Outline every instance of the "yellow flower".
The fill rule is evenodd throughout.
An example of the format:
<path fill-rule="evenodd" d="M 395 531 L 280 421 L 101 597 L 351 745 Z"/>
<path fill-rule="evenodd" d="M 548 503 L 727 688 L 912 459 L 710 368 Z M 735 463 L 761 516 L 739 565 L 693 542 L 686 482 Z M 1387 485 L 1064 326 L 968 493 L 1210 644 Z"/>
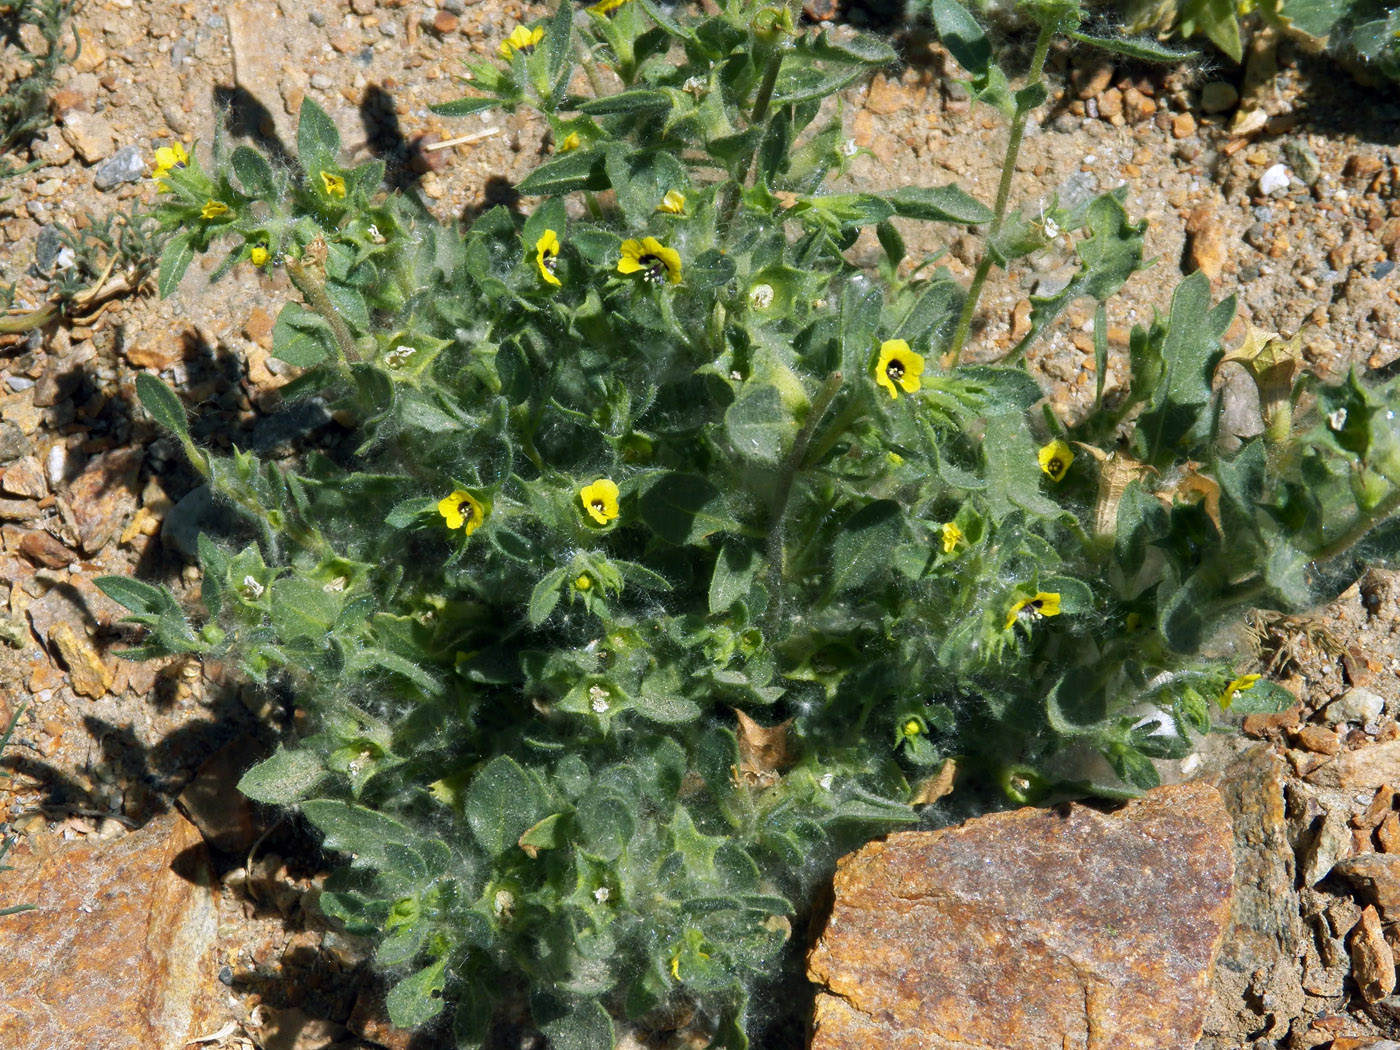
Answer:
<path fill-rule="evenodd" d="M 556 277 L 554 272 L 560 248 L 560 244 L 556 232 L 548 228 L 536 243 L 537 265 L 542 279 L 549 284 L 557 287 L 561 285 L 561 281 Z"/>
<path fill-rule="evenodd" d="M 921 724 L 917 719 L 911 718 L 904 723 L 903 727 L 903 732 L 906 737 L 911 737 L 916 736 L 923 731 Z"/>
<path fill-rule="evenodd" d="M 592 588 L 592 580 L 587 574 L 578 576 L 574 582 L 574 587 L 580 591 L 586 591 Z"/>
<path fill-rule="evenodd" d="M 270 253 L 267 247 L 260 245 L 256 245 L 250 249 L 250 260 L 255 266 L 260 267 L 265 266 L 270 257 Z"/>
<path fill-rule="evenodd" d="M 629 239 L 621 244 L 621 257 L 616 268 L 621 274 L 643 273 L 646 280 L 656 284 L 665 279 L 673 283 L 680 283 L 682 268 L 679 253 L 663 245 L 653 237 L 645 237 L 640 241 Z"/>
<path fill-rule="evenodd" d="M 628 1 L 626 0 L 599 0 L 599 2 L 594 4 L 587 9 L 590 13 L 601 16 L 606 16 L 610 17 Z"/>
<path fill-rule="evenodd" d="M 1075 457 L 1068 444 L 1061 440 L 1057 439 L 1039 449 L 1038 458 L 1041 469 L 1057 483 L 1063 479 L 1073 462 Z"/>
<path fill-rule="evenodd" d="M 326 171 L 321 171 L 320 176 L 322 180 L 325 192 L 329 196 L 344 199 L 346 195 L 346 185 L 343 177 Z"/>
<path fill-rule="evenodd" d="M 685 196 L 678 191 L 673 189 L 667 191 L 660 204 L 658 210 L 666 213 L 678 215 L 684 214 L 685 204 Z"/>
<path fill-rule="evenodd" d="M 876 380 L 878 385 L 888 390 L 892 399 L 898 396 L 897 386 L 909 394 L 917 392 L 921 385 L 920 376 L 924 369 L 924 360 L 922 356 L 912 351 L 905 340 L 893 339 L 882 342 L 876 369 Z"/>
<path fill-rule="evenodd" d="M 1014 602 L 1009 612 L 1005 625 L 1004 630 L 1009 630 L 1013 627 L 1023 610 L 1029 609 L 1033 614 L 1041 616 L 1051 616 L 1058 615 L 1061 611 L 1060 607 L 1061 597 L 1059 593 L 1039 592 L 1032 597 L 1028 598 L 1021 598 Z"/>
<path fill-rule="evenodd" d="M 152 178 L 161 179 L 167 176 L 172 169 L 184 167 L 188 162 L 189 158 L 182 145 L 177 141 L 172 146 L 156 148 L 155 159 L 156 166 Z"/>
<path fill-rule="evenodd" d="M 1247 674 L 1231 680 L 1226 686 L 1224 692 L 1219 701 L 1219 705 L 1222 710 L 1229 710 L 1236 693 L 1251 689 L 1262 676 L 1258 674 Z"/>
<path fill-rule="evenodd" d="M 571 130 L 556 147 L 556 152 L 567 152 L 579 148 L 581 141 L 579 134 Z"/>
<path fill-rule="evenodd" d="M 498 54 L 504 60 L 509 61 L 514 53 L 518 52 L 528 54 L 543 38 L 544 30 L 542 26 L 532 30 L 518 24 L 508 38 L 498 47 Z"/>
<path fill-rule="evenodd" d="M 231 213 L 228 205 L 220 201 L 211 199 L 206 202 L 201 211 L 201 217 L 207 220 L 211 220 Z"/>
<path fill-rule="evenodd" d="M 619 513 L 618 497 L 619 493 L 618 486 L 611 480 L 602 478 L 582 488 L 579 493 L 584 509 L 592 519 L 600 525 L 604 525 L 618 517 Z"/>
<path fill-rule="evenodd" d="M 941 531 L 942 546 L 944 554 L 951 554 L 965 538 L 964 533 L 954 522 L 942 524 Z"/>
<path fill-rule="evenodd" d="M 440 514 L 444 519 L 449 530 L 465 527 L 466 535 L 470 536 L 484 521 L 485 513 L 482 504 L 466 491 L 455 490 L 448 496 L 439 501 L 437 507 Z"/>

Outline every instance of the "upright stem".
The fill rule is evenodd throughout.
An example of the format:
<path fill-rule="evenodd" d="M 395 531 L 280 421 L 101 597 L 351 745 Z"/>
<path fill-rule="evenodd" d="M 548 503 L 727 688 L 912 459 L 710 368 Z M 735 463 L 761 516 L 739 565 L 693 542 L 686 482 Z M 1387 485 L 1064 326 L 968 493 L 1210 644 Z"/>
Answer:
<path fill-rule="evenodd" d="M 992 223 L 987 242 L 994 241 L 1001 231 L 1009 202 L 1012 181 L 1030 110 L 1018 103 L 1012 123 L 1006 152 L 1002 167 Z M 972 281 L 949 349 L 942 359 L 943 367 L 950 367 L 958 361 L 966 341 L 981 292 L 992 266 L 992 253 L 985 248 Z M 1041 25 L 1026 84 L 1027 89 L 1041 83 L 1044 66 L 1057 25 L 1054 20 L 1048 20 Z"/>
<path fill-rule="evenodd" d="M 342 363 L 360 361 L 360 356 L 353 336 L 345 322 L 329 298 L 322 283 L 310 273 L 300 259 L 286 261 L 286 270 L 295 287 L 299 290 L 313 310 L 324 318 L 330 326 L 338 346 Z"/>
<path fill-rule="evenodd" d="M 808 415 L 780 469 L 779 476 L 769 515 L 769 532 L 767 545 L 769 600 L 766 616 L 766 627 L 770 642 L 781 618 L 786 510 L 797 474 L 805 461 L 808 446 L 818 425 L 838 391 L 844 377 L 838 370 L 830 374 L 811 404 Z"/>
<path fill-rule="evenodd" d="M 749 126 L 759 126 L 766 120 L 782 62 L 783 50 L 781 46 L 773 45 L 749 118 Z M 720 225 L 727 229 L 733 221 L 739 206 L 743 189 L 749 185 L 753 177 L 753 170 L 759 143 L 755 144 L 743 166 L 743 177 L 729 186 Z"/>

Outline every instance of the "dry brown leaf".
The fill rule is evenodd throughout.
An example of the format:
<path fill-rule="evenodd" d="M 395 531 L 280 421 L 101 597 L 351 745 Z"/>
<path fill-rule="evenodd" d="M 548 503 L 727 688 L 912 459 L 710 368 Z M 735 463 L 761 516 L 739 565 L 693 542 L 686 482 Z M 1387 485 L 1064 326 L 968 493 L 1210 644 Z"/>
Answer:
<path fill-rule="evenodd" d="M 748 778 L 768 779 L 765 775 L 770 774 L 791 764 L 795 757 L 790 745 L 789 734 L 792 718 L 772 727 L 763 727 L 741 710 L 735 709 L 738 725 L 738 747 L 740 762 L 739 773 Z"/>

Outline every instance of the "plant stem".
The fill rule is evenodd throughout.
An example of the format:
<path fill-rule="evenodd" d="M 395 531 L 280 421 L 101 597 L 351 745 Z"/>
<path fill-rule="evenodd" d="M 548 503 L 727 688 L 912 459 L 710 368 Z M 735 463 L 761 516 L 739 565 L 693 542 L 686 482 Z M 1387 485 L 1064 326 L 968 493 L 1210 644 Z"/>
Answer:
<path fill-rule="evenodd" d="M 749 126 L 762 125 L 766 120 L 783 58 L 783 49 L 779 46 L 773 46 L 749 116 Z M 732 223 L 738 209 L 744 188 L 750 185 L 754 176 L 754 168 L 759 146 L 762 140 L 762 133 L 743 164 L 743 177 L 729 186 L 720 225 L 727 229 Z"/>
<path fill-rule="evenodd" d="M 1015 167 L 1030 111 L 1018 103 L 1012 123 L 999 183 L 993 218 L 987 240 L 993 242 L 1001 231 L 1007 210 Z M 957 363 L 966 342 L 976 307 L 993 262 L 991 252 L 985 249 L 972 281 L 948 351 L 943 357 L 942 364 L 946 368 Z M 1053 19 L 1047 19 L 1041 25 L 1027 80 L 1026 88 L 1031 88 L 1041 83 L 1044 65 L 1057 25 Z"/>
<path fill-rule="evenodd" d="M 809 444 L 818 424 L 830 406 L 843 380 L 842 372 L 837 371 L 830 374 L 811 404 L 808 415 L 780 468 L 778 480 L 770 511 L 767 549 L 769 592 L 769 601 L 766 617 L 766 633 L 771 641 L 781 618 L 785 528 L 786 511 L 796 477 L 803 466 Z"/>
<path fill-rule="evenodd" d="M 286 261 L 286 270 L 295 287 L 299 290 L 309 305 L 328 322 L 337 342 L 341 363 L 360 361 L 360 356 L 353 336 L 345 322 L 329 298 L 322 283 L 310 273 L 300 259 Z"/>

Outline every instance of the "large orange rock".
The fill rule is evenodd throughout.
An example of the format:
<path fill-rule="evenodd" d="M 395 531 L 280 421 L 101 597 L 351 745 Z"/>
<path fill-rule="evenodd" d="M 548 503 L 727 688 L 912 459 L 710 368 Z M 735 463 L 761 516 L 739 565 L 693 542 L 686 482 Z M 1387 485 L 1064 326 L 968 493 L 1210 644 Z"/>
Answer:
<path fill-rule="evenodd" d="M 1191 1048 L 1201 1034 L 1215 957 L 1229 916 L 1233 870 L 1231 821 L 1217 791 L 1206 784 L 1160 788 L 1110 814 L 1079 805 L 1053 810 L 1025 809 L 978 818 L 955 828 L 894 834 L 842 859 L 835 877 L 833 914 L 809 958 L 809 975 L 826 987 L 817 999 L 813 1050 L 1136 1050 Z"/>
<path fill-rule="evenodd" d="M 48 1050 L 175 1050 L 204 1032 L 193 1030 L 209 1021 L 207 989 L 216 987 L 213 948 L 217 931 L 217 913 L 203 840 L 194 826 L 174 812 L 114 841 L 74 840 L 43 855 L 10 854 L 14 870 L 0 875 L 0 900 L 5 905 L 32 903 L 37 909 L 0 919 L 0 989 L 0 1047 Z"/>

